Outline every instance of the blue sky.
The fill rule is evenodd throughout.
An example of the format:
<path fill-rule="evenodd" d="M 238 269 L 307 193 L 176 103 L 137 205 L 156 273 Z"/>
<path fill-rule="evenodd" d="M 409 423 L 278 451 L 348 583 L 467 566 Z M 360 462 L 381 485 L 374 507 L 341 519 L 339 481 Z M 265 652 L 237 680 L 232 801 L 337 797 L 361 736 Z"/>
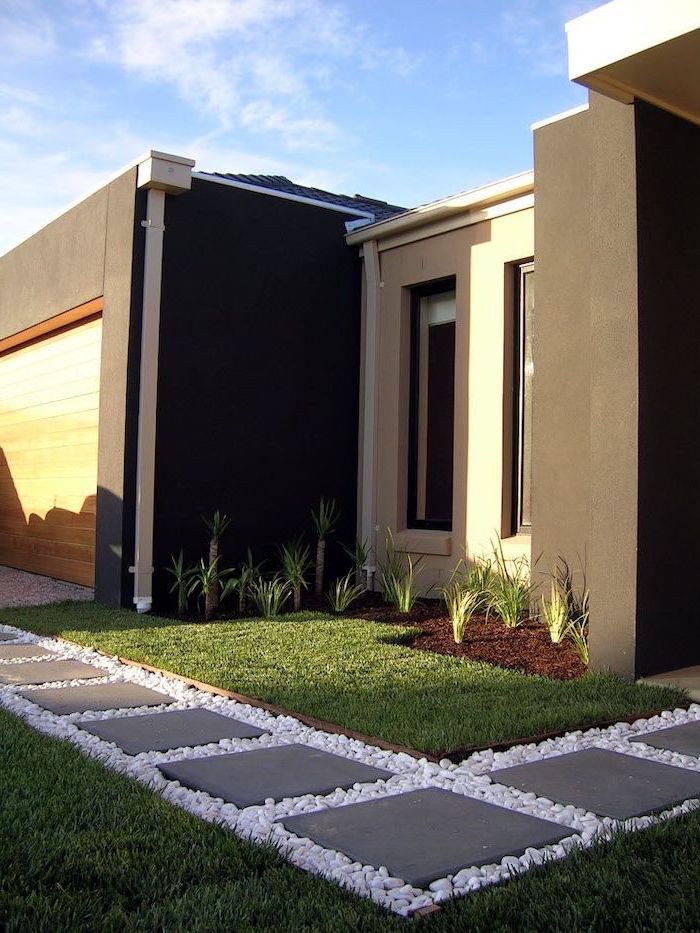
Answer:
<path fill-rule="evenodd" d="M 297 181 L 351 194 L 357 192 L 411 207 L 532 167 L 530 123 L 585 102 L 585 92 L 566 80 L 565 21 L 600 4 L 598 0 L 345 0 L 0 0 L 0 253 L 149 147 L 194 157 L 202 170 L 285 174 Z"/>

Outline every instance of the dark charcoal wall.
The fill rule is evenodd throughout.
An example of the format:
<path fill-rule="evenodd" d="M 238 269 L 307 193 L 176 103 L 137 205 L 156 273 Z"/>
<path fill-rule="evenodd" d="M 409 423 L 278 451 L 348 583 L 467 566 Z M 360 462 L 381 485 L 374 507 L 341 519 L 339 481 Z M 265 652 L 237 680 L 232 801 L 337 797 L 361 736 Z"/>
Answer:
<path fill-rule="evenodd" d="M 234 520 L 223 542 L 224 564 L 243 558 L 248 545 L 259 558 L 274 552 L 274 546 L 305 530 L 311 533 L 309 511 L 322 495 L 335 497 L 344 511 L 338 537 L 350 544 L 354 539 L 357 473 L 358 389 L 360 316 L 358 260 L 344 242 L 346 214 L 194 179 L 192 193 L 167 200 L 161 327 L 156 470 L 154 593 L 156 604 L 164 602 L 167 577 L 161 569 L 182 545 L 189 561 L 205 553 L 207 534 L 200 517 L 219 507 Z"/>
<path fill-rule="evenodd" d="M 639 283 L 639 479 L 637 649 L 637 673 L 644 674 L 700 663 L 700 608 L 696 590 L 700 559 L 700 317 L 698 300 L 700 281 L 700 128 L 647 104 L 636 103 Z"/>

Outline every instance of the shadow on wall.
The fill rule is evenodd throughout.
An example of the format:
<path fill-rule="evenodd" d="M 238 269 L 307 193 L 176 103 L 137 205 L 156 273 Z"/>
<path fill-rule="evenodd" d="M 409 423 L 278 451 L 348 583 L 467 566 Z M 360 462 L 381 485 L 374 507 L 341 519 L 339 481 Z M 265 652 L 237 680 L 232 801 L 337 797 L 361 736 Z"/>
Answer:
<path fill-rule="evenodd" d="M 49 576 L 90 587 L 94 586 L 96 503 L 96 495 L 89 495 L 84 498 L 78 511 L 56 506 L 48 510 L 43 518 L 35 511 L 25 518 L 25 510 L 4 451 L 0 447 L 0 564 Z"/>

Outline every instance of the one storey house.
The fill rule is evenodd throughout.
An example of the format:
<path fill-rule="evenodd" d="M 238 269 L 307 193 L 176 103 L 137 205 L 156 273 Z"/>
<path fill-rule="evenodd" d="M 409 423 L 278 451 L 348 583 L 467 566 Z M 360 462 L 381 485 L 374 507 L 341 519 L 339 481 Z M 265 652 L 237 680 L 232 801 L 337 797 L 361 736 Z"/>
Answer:
<path fill-rule="evenodd" d="M 97 598 L 146 608 L 163 594 L 157 572 L 173 550 L 201 539 L 200 514 L 219 506 L 235 517 L 242 545 L 279 542 L 298 529 L 319 495 L 334 495 L 344 508 L 341 536 L 370 541 L 381 560 L 387 528 L 403 548 L 423 559 L 426 585 L 444 581 L 459 558 L 478 556 L 498 534 L 508 557 L 530 556 L 546 572 L 559 555 L 585 564 L 590 595 L 590 664 L 634 677 L 700 663 L 700 620 L 696 597 L 700 399 L 696 376 L 700 351 L 696 280 L 700 247 L 700 8 L 694 0 L 614 0 L 568 24 L 570 77 L 589 89 L 589 104 L 534 126 L 534 171 L 407 212 L 368 200 L 274 189 L 275 183 L 193 174 L 190 160 L 153 153 L 0 260 L 0 444 L 5 456 L 0 497 L 0 561 L 18 561 L 15 540 L 64 541 L 58 526 L 75 530 L 75 548 L 88 548 L 96 511 L 95 572 Z M 70 453 L 64 463 L 56 452 L 66 415 Z M 50 407 L 26 444 L 27 426 L 44 404 Z M 61 577 L 65 565 L 53 561 L 33 568 Z M 92 479 L 76 487 L 71 476 Z"/>

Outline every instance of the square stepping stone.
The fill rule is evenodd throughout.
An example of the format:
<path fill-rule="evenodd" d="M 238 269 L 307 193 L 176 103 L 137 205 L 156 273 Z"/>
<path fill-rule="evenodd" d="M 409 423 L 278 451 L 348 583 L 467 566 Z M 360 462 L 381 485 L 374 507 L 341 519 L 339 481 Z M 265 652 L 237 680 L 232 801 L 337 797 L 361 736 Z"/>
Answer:
<path fill-rule="evenodd" d="M 263 804 L 268 797 L 276 800 L 308 794 L 328 794 L 339 788 L 347 788 L 358 782 L 371 782 L 392 777 L 393 773 L 304 745 L 295 744 L 210 757 L 170 762 L 157 766 L 166 777 L 192 789 L 205 791 L 214 797 L 219 797 L 240 807 Z"/>
<path fill-rule="evenodd" d="M 429 788 L 374 800 L 280 819 L 284 826 L 301 838 L 309 838 L 321 846 L 342 852 L 354 861 L 388 868 L 390 874 L 418 887 L 425 888 L 433 881 L 466 868 L 499 862 L 506 855 L 520 856 L 530 846 L 538 848 L 558 841 L 572 834 L 572 830 L 555 823 L 437 788 Z"/>
<path fill-rule="evenodd" d="M 629 740 L 632 742 L 643 743 L 655 748 L 673 751 L 685 755 L 700 757 L 700 721 L 697 721 L 663 729 L 638 736 Z"/>
<path fill-rule="evenodd" d="M 29 685 L 78 679 L 88 679 L 104 677 L 109 674 L 106 670 L 78 661 L 67 659 L 52 661 L 42 661 L 0 665 L 0 684 L 15 685 Z"/>
<path fill-rule="evenodd" d="M 107 720 L 77 722 L 79 727 L 109 742 L 114 742 L 129 754 L 134 755 L 147 751 L 166 751 L 177 748 L 198 746 L 220 741 L 225 738 L 251 738 L 266 734 L 263 729 L 205 709 L 188 709 Z"/>
<path fill-rule="evenodd" d="M 46 658 L 57 654 L 49 649 L 32 644 L 24 644 L 0 645 L 0 660 L 11 660 L 17 658 Z"/>
<path fill-rule="evenodd" d="M 27 691 L 20 691 L 20 695 L 34 703 L 58 715 L 65 715 L 78 712 L 101 711 L 159 705 L 175 702 L 174 698 L 157 691 L 132 683 L 108 683 L 107 684 L 52 688 Z"/>
<path fill-rule="evenodd" d="M 495 782 L 538 794 L 561 804 L 572 804 L 598 814 L 621 820 L 667 809 L 688 799 L 700 797 L 700 772 L 675 767 L 632 756 L 597 748 L 591 748 L 509 768 L 490 772 L 490 777 Z"/>
<path fill-rule="evenodd" d="M 18 636 L 13 633 L 4 632 L 0 632 L 0 642 L 11 641 L 15 640 Z"/>

